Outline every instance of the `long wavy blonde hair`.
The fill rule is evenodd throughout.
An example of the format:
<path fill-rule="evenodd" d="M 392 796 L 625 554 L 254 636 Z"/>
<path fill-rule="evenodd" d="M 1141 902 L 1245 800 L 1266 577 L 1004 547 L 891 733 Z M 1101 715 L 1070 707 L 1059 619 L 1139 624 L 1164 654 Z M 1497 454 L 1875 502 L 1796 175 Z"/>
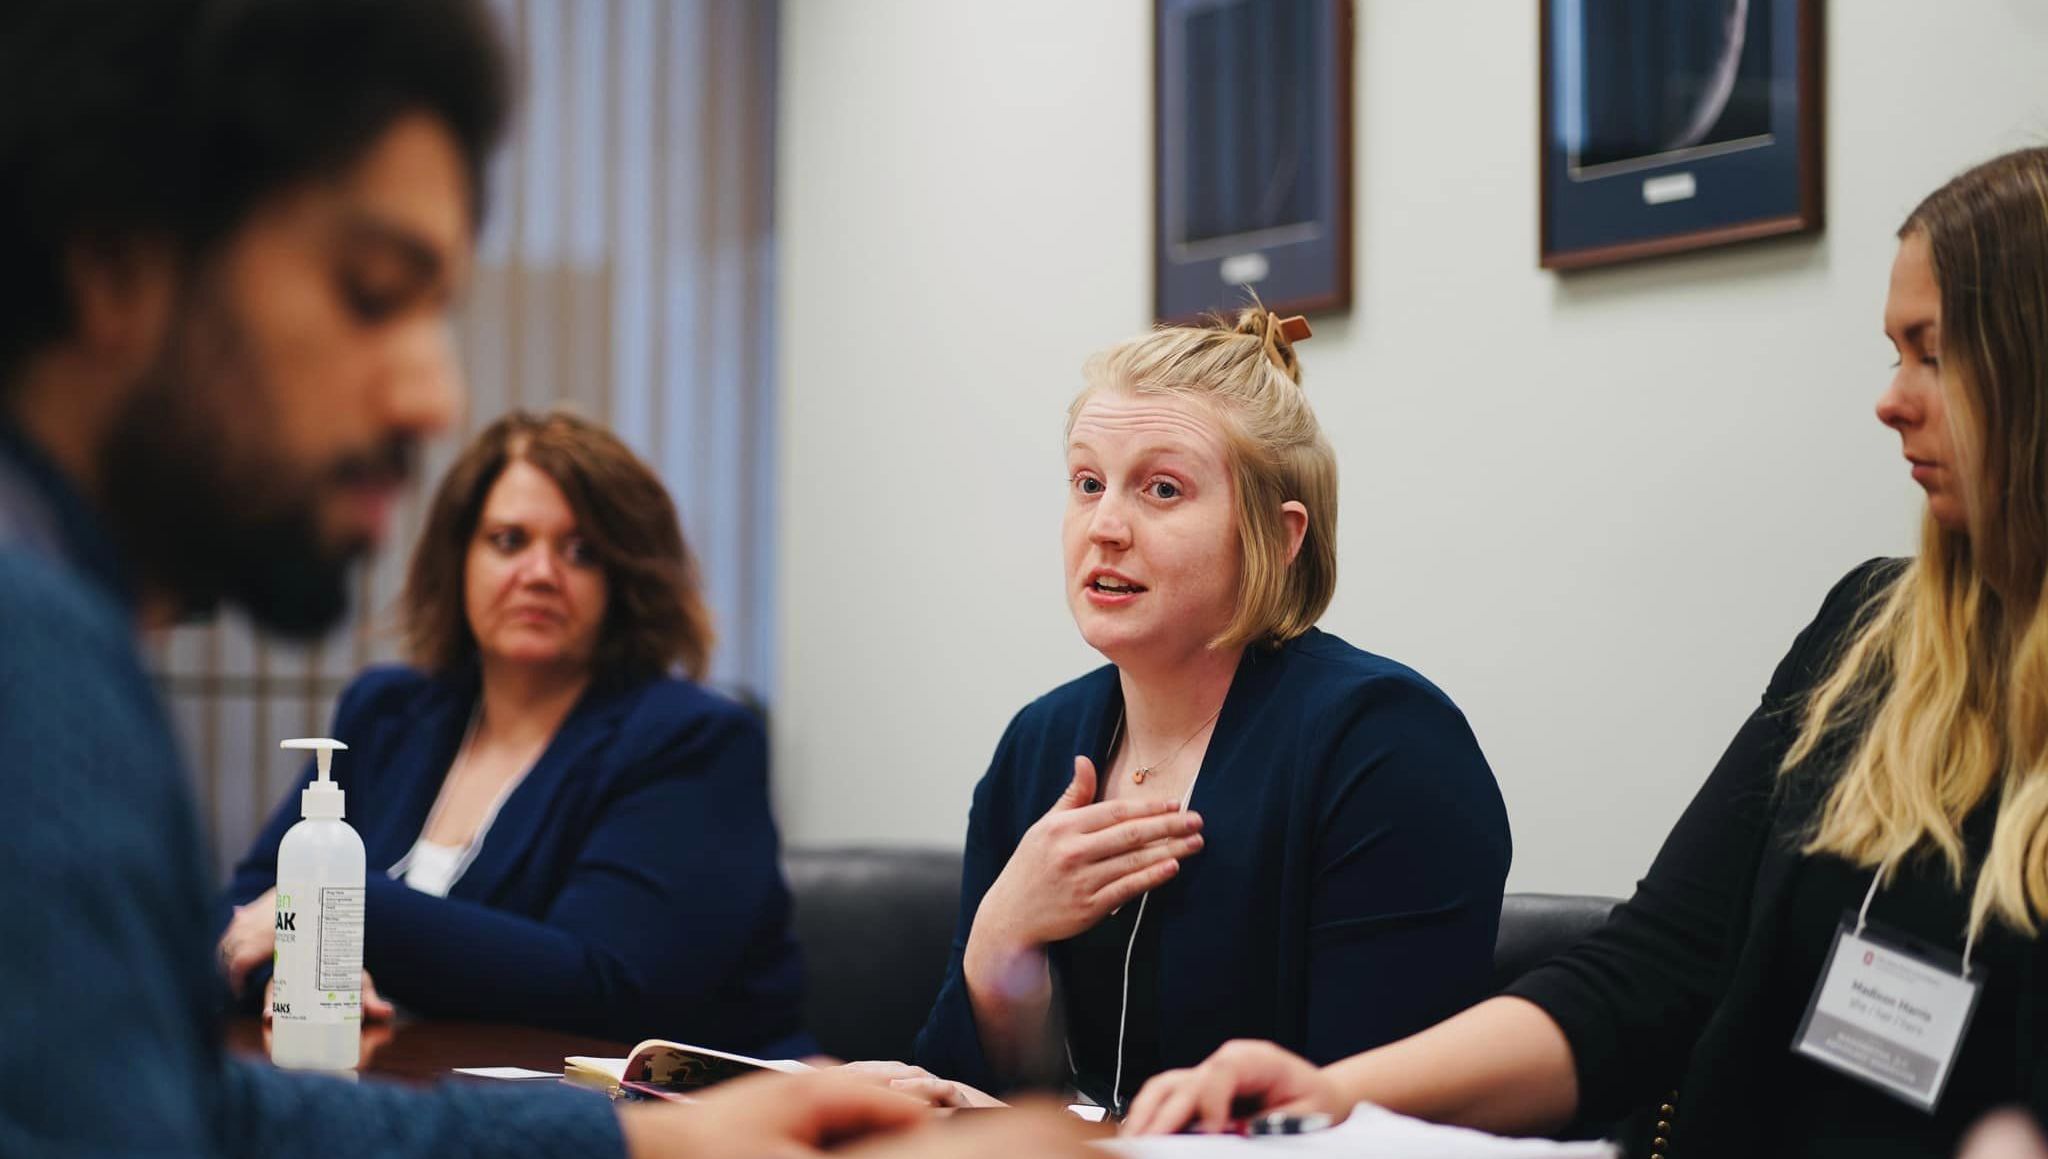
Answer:
<path fill-rule="evenodd" d="M 1998 820 L 1972 896 L 1970 930 L 1980 931 L 1992 915 L 2031 937 L 2048 905 L 2048 609 L 2041 598 L 2048 571 L 2048 147 L 2010 153 L 1970 169 L 1922 201 L 1900 228 L 1899 238 L 1926 238 L 1939 291 L 1942 384 L 1969 510 L 1967 530 L 1950 530 L 1924 516 L 1920 554 L 1866 609 L 1863 623 L 1809 698 L 1783 770 L 1797 769 L 1832 735 L 1855 736 L 1853 752 L 1825 802 L 1805 848 L 1868 867 L 1895 866 L 1911 853 L 1939 854 L 1960 891 L 1970 870 L 1961 823 L 1996 792 Z"/>

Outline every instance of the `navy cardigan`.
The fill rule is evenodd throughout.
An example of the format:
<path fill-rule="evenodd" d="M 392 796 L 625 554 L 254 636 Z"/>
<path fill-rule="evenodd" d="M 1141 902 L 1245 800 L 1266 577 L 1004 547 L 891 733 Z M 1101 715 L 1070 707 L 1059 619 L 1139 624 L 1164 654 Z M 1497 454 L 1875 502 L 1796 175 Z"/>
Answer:
<path fill-rule="evenodd" d="M 771 1057 L 794 1057 L 812 1046 L 801 1030 L 801 972 L 767 793 L 765 737 L 757 718 L 742 707 L 683 680 L 660 679 L 587 691 L 523 781 L 508 795 L 466 872 L 443 899 L 415 891 L 388 873 L 417 840 L 463 736 L 478 691 L 474 671 L 437 680 L 405 667 L 380 667 L 362 674 L 340 698 L 332 734 L 352 747 L 334 758 L 333 777 L 347 792 L 347 819 L 363 838 L 368 858 L 365 963 L 386 997 L 423 1016 L 510 1021 L 630 1041 L 654 1035 Z M 242 904 L 274 886 L 278 843 L 299 817 L 299 789 L 312 775 L 310 763 L 234 873 L 229 900 Z"/>
<path fill-rule="evenodd" d="M 1461 712 L 1417 672 L 1316 630 L 1275 649 L 1247 648 L 1221 710 L 1190 804 L 1204 818 L 1204 848 L 1152 897 L 1145 921 L 1160 921 L 1160 1060 L 1168 1068 L 1194 1065 L 1232 1037 L 1269 1039 L 1323 1064 L 1429 1026 L 1488 994 L 1502 892 L 1511 850 L 1507 816 L 1495 780 Z M 1068 786 L 1077 753 L 1105 768 L 1122 701 L 1118 672 L 1107 665 L 1036 700 L 1014 717 L 974 795 L 967 836 L 961 906 L 948 976 L 917 1045 L 918 1062 L 936 1074 L 997 1090 L 1014 1077 L 994 1074 L 984 1055 L 961 968 L 977 906 L 1024 834 Z"/>

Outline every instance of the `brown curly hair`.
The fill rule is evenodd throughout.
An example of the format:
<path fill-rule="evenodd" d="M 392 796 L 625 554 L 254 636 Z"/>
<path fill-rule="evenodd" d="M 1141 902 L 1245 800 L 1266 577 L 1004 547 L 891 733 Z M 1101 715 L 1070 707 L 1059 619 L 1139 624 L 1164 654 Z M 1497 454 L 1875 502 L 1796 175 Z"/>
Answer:
<path fill-rule="evenodd" d="M 599 680 L 639 680 L 659 675 L 678 665 L 695 680 L 703 677 L 714 641 L 710 614 L 702 598 L 698 566 L 683 537 L 674 504 L 659 477 L 610 431 L 572 413 L 513 410 L 484 429 L 455 461 L 437 489 L 411 560 L 398 608 L 400 630 L 411 661 L 430 672 L 445 673 L 471 661 L 478 649 L 463 607 L 467 551 L 491 488 L 511 462 L 524 461 L 557 484 L 576 518 L 578 529 L 603 568 L 609 595 L 592 667 Z"/>

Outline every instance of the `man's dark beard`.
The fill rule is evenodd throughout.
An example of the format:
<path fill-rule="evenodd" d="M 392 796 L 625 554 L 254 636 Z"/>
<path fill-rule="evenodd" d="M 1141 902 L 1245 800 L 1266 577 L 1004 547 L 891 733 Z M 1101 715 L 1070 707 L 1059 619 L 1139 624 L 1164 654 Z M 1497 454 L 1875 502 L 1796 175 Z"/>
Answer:
<path fill-rule="evenodd" d="M 151 593 L 171 597 L 185 614 L 208 611 L 223 600 L 243 607 L 260 627 L 283 636 L 309 640 L 334 628 L 348 611 L 351 565 L 370 545 L 352 544 L 336 549 L 323 544 L 317 521 L 317 500 L 324 486 L 357 479 L 403 478 L 412 452 L 404 439 L 324 469 L 282 461 L 263 439 L 275 425 L 238 333 L 216 302 L 189 302 L 178 321 L 178 335 L 117 416 L 102 451 L 103 506 L 140 580 Z"/>

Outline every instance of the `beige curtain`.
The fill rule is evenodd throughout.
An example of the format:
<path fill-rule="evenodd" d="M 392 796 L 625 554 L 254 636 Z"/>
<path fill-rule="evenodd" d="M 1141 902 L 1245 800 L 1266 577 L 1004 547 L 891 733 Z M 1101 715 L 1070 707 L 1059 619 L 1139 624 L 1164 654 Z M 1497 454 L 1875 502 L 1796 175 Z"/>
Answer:
<path fill-rule="evenodd" d="M 480 243 L 475 283 L 459 324 L 471 401 L 461 430 L 428 450 L 418 492 L 400 510 L 390 547 L 362 574 L 355 620 L 314 648 L 265 641 L 235 614 L 176 631 L 156 645 L 155 660 L 225 869 L 237 858 L 297 774 L 299 763 L 276 748 L 280 738 L 324 733 L 338 692 L 363 665 L 395 658 L 388 616 L 428 491 L 466 436 L 509 408 L 565 405 L 608 422 L 666 479 L 701 562 L 721 637 L 711 682 L 748 696 L 771 687 L 774 478 L 772 223 L 777 5 L 771 0 L 497 0 L 523 84 L 514 129 L 491 177 L 491 215 Z"/>

